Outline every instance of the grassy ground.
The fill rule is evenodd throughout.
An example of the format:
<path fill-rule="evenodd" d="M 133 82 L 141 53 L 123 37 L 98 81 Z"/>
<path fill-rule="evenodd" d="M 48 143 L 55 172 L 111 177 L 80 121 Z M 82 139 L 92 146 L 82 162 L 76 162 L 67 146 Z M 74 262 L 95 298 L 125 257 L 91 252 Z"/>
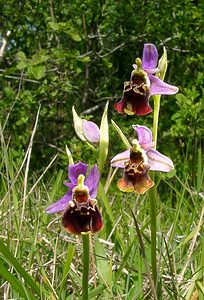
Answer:
<path fill-rule="evenodd" d="M 154 181 L 158 183 L 155 190 L 155 202 L 157 227 L 156 236 L 157 276 L 155 287 L 151 267 L 150 208 L 150 201 L 151 193 L 147 193 L 143 196 L 118 192 L 115 179 L 106 194 L 101 183 L 98 195 L 99 206 L 102 211 L 104 222 L 104 228 L 98 235 L 92 236 L 92 240 L 90 253 L 91 261 L 89 283 L 89 299 L 173 299 L 200 300 L 204 299 L 204 249 L 203 236 L 204 196 L 202 154 L 200 149 L 197 158 L 197 180 L 193 187 L 187 173 L 178 178 L 176 174 L 170 178 L 165 175 L 157 175 Z M 82 291 L 81 285 L 82 271 L 82 242 L 81 237 L 67 234 L 62 228 L 60 215 L 46 215 L 45 208 L 50 204 L 60 198 L 66 190 L 62 184 L 67 178 L 67 171 L 56 170 L 55 165 L 56 156 L 47 160 L 47 166 L 41 174 L 36 175 L 29 167 L 32 159 L 33 138 L 35 133 L 35 127 L 26 153 L 16 161 L 13 160 L 13 150 L 6 144 L 1 128 L 1 160 L 0 169 L 1 175 L 0 196 L 0 299 L 80 299 Z"/>

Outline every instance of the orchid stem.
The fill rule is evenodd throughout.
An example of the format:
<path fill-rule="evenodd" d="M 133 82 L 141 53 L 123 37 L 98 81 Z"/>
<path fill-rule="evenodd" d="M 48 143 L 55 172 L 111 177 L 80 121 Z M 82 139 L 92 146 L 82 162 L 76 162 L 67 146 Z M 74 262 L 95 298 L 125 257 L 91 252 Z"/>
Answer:
<path fill-rule="evenodd" d="M 157 142 L 158 126 L 159 115 L 160 105 L 160 101 L 161 95 L 155 95 L 154 97 L 153 95 L 154 103 L 154 109 L 153 126 L 153 131 L 152 129 L 153 135 L 154 147 L 156 150 Z"/>
<path fill-rule="evenodd" d="M 154 187 L 149 191 L 150 209 L 150 214 L 151 234 L 151 263 L 153 280 L 156 288 L 157 284 L 157 267 L 156 248 L 156 231 L 157 233 L 156 224 L 156 218 L 157 212 L 156 214 L 157 207 L 156 209 L 157 205 L 156 188 Z M 160 105 L 160 101 L 161 95 L 156 95 L 153 97 L 154 101 L 154 108 L 153 129 L 153 135 L 154 147 L 156 150 L 157 143 L 158 125 L 159 115 Z"/>
<path fill-rule="evenodd" d="M 89 234 L 85 233 L 86 234 L 82 234 L 83 246 L 83 267 L 82 284 L 82 300 L 88 300 L 88 290 L 89 272 L 89 261 L 90 249 L 89 238 Z"/>

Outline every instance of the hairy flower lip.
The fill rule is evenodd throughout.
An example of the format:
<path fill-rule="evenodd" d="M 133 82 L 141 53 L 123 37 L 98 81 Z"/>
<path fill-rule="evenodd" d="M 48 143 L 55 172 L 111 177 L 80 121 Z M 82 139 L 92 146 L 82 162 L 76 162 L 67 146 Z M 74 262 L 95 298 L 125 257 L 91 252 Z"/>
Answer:
<path fill-rule="evenodd" d="M 135 125 L 132 126 L 136 133 L 138 137 L 137 141 L 133 140 L 133 147 L 116 155 L 116 156 L 112 158 L 111 163 L 112 166 L 122 168 L 124 169 L 124 174 L 123 178 L 118 181 L 118 186 L 120 190 L 128 192 L 133 191 L 140 194 L 144 193 L 154 185 L 150 178 L 148 174 L 148 170 L 167 172 L 171 171 L 174 168 L 172 160 L 158 151 L 152 148 L 153 147 L 152 138 L 152 131 L 147 127 L 145 126 Z M 142 166 L 141 173 L 135 172 L 137 171 L 133 157 L 134 153 L 140 154 L 140 165 Z M 147 162 L 145 158 L 145 157 L 147 157 Z"/>
<path fill-rule="evenodd" d="M 68 205 L 62 217 L 62 224 L 65 230 L 70 233 L 78 235 L 86 233 L 95 233 L 100 231 L 103 227 L 103 223 L 101 214 L 96 204 L 98 202 L 94 199 L 90 199 L 90 200 L 87 206 L 79 206 L 74 202 L 73 201 L 74 205 L 71 205 L 72 200 Z"/>
<path fill-rule="evenodd" d="M 170 95 L 175 94 L 179 91 L 177 87 L 166 83 L 153 74 L 156 74 L 160 72 L 160 70 L 157 66 L 158 60 L 158 53 L 157 49 L 154 44 L 146 43 L 143 50 L 142 63 L 140 59 L 136 59 L 136 64 L 132 65 L 134 69 L 131 74 L 131 78 L 129 82 L 125 82 L 124 87 L 122 99 L 118 102 L 114 104 L 114 108 L 121 114 L 125 113 L 131 115 L 145 115 L 151 113 L 152 109 L 149 104 L 149 98 L 154 95 Z M 134 83 L 133 81 L 140 81 L 142 82 L 139 85 Z"/>

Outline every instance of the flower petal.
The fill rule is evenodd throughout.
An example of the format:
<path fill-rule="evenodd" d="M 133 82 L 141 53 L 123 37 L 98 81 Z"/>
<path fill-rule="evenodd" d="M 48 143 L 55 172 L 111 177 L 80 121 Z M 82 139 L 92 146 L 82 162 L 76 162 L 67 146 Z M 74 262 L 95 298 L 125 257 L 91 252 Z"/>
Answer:
<path fill-rule="evenodd" d="M 149 149 L 147 152 L 148 160 L 148 162 L 150 166 L 150 170 L 156 171 L 169 172 L 174 169 L 174 166 L 172 160 L 166 156 L 162 154 L 158 151 L 153 149 Z"/>
<path fill-rule="evenodd" d="M 90 198 L 96 198 L 98 189 L 98 185 L 100 177 L 100 175 L 97 165 L 94 165 L 90 170 L 89 174 L 85 180 L 85 185 L 88 186 L 89 190 Z"/>
<path fill-rule="evenodd" d="M 170 85 L 164 82 L 157 77 L 152 75 L 149 75 L 150 83 L 151 83 L 150 88 L 150 95 L 166 95 L 175 94 L 177 93 L 179 89 L 176 86 Z"/>
<path fill-rule="evenodd" d="M 152 147 L 153 143 L 152 142 L 152 133 L 150 129 L 145 126 L 136 125 L 132 125 L 133 129 L 135 130 L 138 137 L 139 144 L 146 150 L 147 150 Z"/>
<path fill-rule="evenodd" d="M 76 183 L 67 182 L 63 182 L 65 183 L 63 184 L 71 189 L 73 189 L 76 185 Z"/>
<path fill-rule="evenodd" d="M 144 44 L 143 54 L 142 61 L 142 69 L 146 71 L 148 71 L 150 69 L 155 69 L 157 65 L 158 59 L 158 52 L 156 46 L 153 44 Z"/>
<path fill-rule="evenodd" d="M 46 213 L 49 214 L 60 212 L 64 211 L 66 208 L 69 202 L 72 198 L 72 192 L 70 189 L 63 197 L 54 203 L 50 205 L 50 206 L 46 208 Z"/>
<path fill-rule="evenodd" d="M 68 177 L 73 184 L 77 184 L 77 179 L 80 174 L 84 174 L 82 175 L 86 176 L 86 172 L 87 172 L 88 165 L 83 163 L 79 161 L 78 163 L 73 165 L 71 163 L 68 167 Z"/>
<path fill-rule="evenodd" d="M 94 122 L 85 120 L 82 120 L 82 123 L 83 133 L 88 142 L 93 143 L 98 143 L 100 140 L 100 132 L 99 128 Z"/>
<path fill-rule="evenodd" d="M 114 157 L 113 158 L 111 161 L 111 166 L 113 167 L 124 168 L 125 166 L 125 162 L 128 162 L 130 159 L 130 150 L 125 150 L 127 151 L 124 151 L 118 154 Z"/>

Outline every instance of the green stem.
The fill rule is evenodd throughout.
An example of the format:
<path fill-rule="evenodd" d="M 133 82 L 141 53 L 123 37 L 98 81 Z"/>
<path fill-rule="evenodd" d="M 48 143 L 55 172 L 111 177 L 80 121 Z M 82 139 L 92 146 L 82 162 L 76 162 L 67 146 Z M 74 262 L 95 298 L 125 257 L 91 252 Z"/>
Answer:
<path fill-rule="evenodd" d="M 155 95 L 154 97 L 153 95 L 154 103 L 154 110 L 153 127 L 153 140 L 155 144 L 154 147 L 156 150 L 157 141 L 158 125 L 159 115 L 160 105 L 160 101 L 161 95 Z"/>
<path fill-rule="evenodd" d="M 156 190 L 154 186 L 149 192 L 150 208 L 150 213 L 151 233 L 151 258 L 152 274 L 155 287 L 156 287 L 157 283 L 157 269 L 156 248 L 156 209 L 157 203 Z M 153 135 L 154 147 L 156 150 L 157 143 L 158 123 L 159 118 L 160 102 L 161 95 L 156 95 L 153 97 L 154 101 L 154 108 L 153 129 Z"/>
<path fill-rule="evenodd" d="M 88 300 L 88 289 L 89 271 L 89 259 L 90 249 L 89 238 L 89 234 L 82 234 L 83 246 L 83 268 L 82 285 L 82 300 Z"/>

